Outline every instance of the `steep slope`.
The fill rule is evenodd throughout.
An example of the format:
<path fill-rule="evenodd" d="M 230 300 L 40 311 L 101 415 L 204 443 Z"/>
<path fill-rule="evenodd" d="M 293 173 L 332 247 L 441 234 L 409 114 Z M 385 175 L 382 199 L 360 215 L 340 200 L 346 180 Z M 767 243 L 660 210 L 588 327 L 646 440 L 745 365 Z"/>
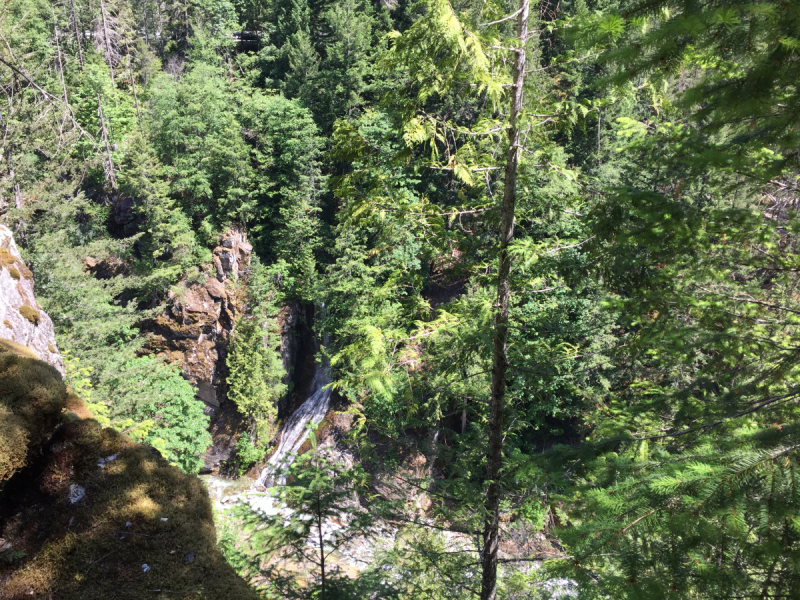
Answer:
<path fill-rule="evenodd" d="M 55 348 L 51 329 L 34 329 L 50 322 L 46 314 L 39 310 L 32 295 L 32 284 L 7 229 L 0 228 L 4 260 L 0 291 L 4 310 L 16 310 L 16 293 L 39 313 L 38 324 L 31 322 L 31 328 L 13 327 L 17 341 L 0 338 L 0 599 L 42 598 L 70 600 L 164 598 L 226 598 L 231 600 L 257 598 L 257 594 L 231 568 L 217 548 L 212 508 L 206 487 L 196 476 L 187 475 L 169 463 L 155 450 L 111 429 L 104 429 L 62 380 L 63 362 L 55 350 L 39 347 L 43 343 Z M 7 285 L 16 280 L 9 271 L 13 268 L 24 278 L 25 285 Z M 33 349 L 19 343 L 19 339 L 34 343 Z"/>
<path fill-rule="evenodd" d="M 0 432 L 0 464 L 5 483 L 0 493 L 0 534 L 3 560 L 0 564 L 0 597 L 11 600 L 17 598 L 97 599 L 158 597 L 165 598 L 257 598 L 256 594 L 233 571 L 216 548 L 212 509 L 204 483 L 168 464 L 158 452 L 80 415 L 88 412 L 79 400 L 69 394 L 55 368 L 0 347 L 0 409 L 3 417 Z"/>

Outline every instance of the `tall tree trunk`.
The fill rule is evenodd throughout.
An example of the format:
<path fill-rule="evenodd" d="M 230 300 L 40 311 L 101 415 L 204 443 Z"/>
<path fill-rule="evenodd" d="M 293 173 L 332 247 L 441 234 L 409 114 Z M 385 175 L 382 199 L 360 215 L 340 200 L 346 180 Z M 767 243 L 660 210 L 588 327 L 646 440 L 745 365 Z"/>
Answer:
<path fill-rule="evenodd" d="M 110 75 L 113 86 L 114 80 L 114 71 L 112 63 L 112 55 L 109 35 L 108 20 L 106 14 L 104 1 L 100 0 L 101 15 L 103 27 L 104 44 L 106 49 L 106 60 L 110 70 Z"/>
<path fill-rule="evenodd" d="M 157 0 L 156 7 L 158 15 L 159 23 L 159 28 L 158 33 L 160 50 L 163 52 L 164 48 L 163 32 L 164 32 L 163 16 L 161 10 L 160 4 L 160 0 Z"/>
<path fill-rule="evenodd" d="M 53 6 L 51 4 L 54 26 L 54 34 L 57 50 L 57 54 L 60 76 L 64 97 L 65 109 L 68 110 L 68 97 L 65 82 L 63 64 L 61 58 L 60 44 L 58 35 L 55 11 Z"/>
<path fill-rule="evenodd" d="M 188 4 L 187 0 L 184 0 L 184 11 L 185 29 L 186 43 L 188 47 L 189 33 L 188 9 Z"/>
<path fill-rule="evenodd" d="M 132 65 L 131 56 L 128 48 L 126 47 L 127 58 L 128 62 L 129 72 L 131 80 L 132 90 L 137 114 L 137 118 L 139 125 L 140 129 L 143 133 L 141 117 L 140 108 L 138 103 L 138 99 L 135 84 L 135 78 L 134 73 L 132 69 Z"/>
<path fill-rule="evenodd" d="M 508 323 L 510 293 L 510 259 L 508 248 L 513 238 L 519 153 L 520 129 L 518 118 L 522 108 L 526 60 L 525 44 L 528 34 L 529 0 L 520 0 L 520 11 L 517 21 L 517 36 L 519 45 L 514 52 L 513 81 L 504 183 L 504 193 L 501 215 L 500 250 L 498 272 L 498 283 L 493 352 L 492 378 L 486 476 L 488 483 L 485 501 L 486 518 L 483 537 L 481 600 L 496 600 L 497 574 L 499 536 L 500 474 L 502 463 L 507 362 Z"/>
<path fill-rule="evenodd" d="M 317 490 L 317 507 L 318 527 L 320 551 L 321 582 L 321 594 L 322 600 L 325 600 L 326 592 L 325 552 L 324 550 L 323 527 L 323 521 L 320 498 L 320 492 Z"/>
<path fill-rule="evenodd" d="M 101 132 L 102 138 L 105 144 L 108 166 L 108 176 L 113 191 L 116 191 L 116 184 L 114 167 L 108 135 L 101 103 L 99 92 L 97 95 L 98 115 L 100 119 L 101 127 Z"/>
<path fill-rule="evenodd" d="M 77 47 L 80 66 L 82 72 L 84 68 L 84 61 L 82 53 L 82 38 L 79 34 L 77 17 L 75 9 L 74 0 L 70 0 L 72 21 Z"/>
<path fill-rule="evenodd" d="M 148 28 L 148 23 L 147 12 L 146 1 L 143 5 L 144 27 L 145 37 L 147 46 L 150 47 L 150 42 Z"/>

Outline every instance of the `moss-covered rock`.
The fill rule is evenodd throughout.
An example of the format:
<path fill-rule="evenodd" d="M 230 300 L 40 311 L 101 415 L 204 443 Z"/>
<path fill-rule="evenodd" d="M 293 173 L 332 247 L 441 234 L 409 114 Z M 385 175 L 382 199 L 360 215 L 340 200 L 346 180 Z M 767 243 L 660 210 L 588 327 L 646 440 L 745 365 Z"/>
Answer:
<path fill-rule="evenodd" d="M 0 344 L 0 470 L 6 483 L 0 492 L 0 536 L 11 546 L 13 562 L 0 560 L 0 598 L 11 600 L 34 598 L 64 600 L 165 599 L 257 599 L 257 594 L 237 575 L 217 549 L 211 503 L 205 486 L 197 477 L 187 475 L 169 464 L 157 451 L 96 423 L 80 399 L 70 393 L 54 368 L 24 354 L 22 347 L 15 352 Z"/>
<path fill-rule="evenodd" d="M 37 325 L 41 319 L 40 311 L 29 305 L 23 305 L 18 308 L 20 314 L 27 320 L 32 324 Z"/>
<path fill-rule="evenodd" d="M 51 366 L 36 359 L 35 353 L 20 345 L 4 340 L 0 345 L 0 486 L 26 464 L 28 455 L 39 448 L 52 433 L 61 416 L 67 400 L 66 388 L 59 373 Z"/>

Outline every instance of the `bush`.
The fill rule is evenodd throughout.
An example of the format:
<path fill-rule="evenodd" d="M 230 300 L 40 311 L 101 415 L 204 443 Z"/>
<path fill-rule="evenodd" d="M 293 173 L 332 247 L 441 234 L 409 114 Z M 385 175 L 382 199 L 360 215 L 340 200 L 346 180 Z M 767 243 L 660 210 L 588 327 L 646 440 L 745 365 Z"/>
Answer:
<path fill-rule="evenodd" d="M 125 363 L 116 375 L 107 381 L 110 399 L 109 410 L 111 418 L 127 419 L 131 427 L 139 427 L 139 435 L 133 435 L 159 449 L 169 461 L 189 473 L 197 473 L 204 463 L 200 457 L 212 442 L 208 429 L 210 418 L 203 413 L 203 403 L 195 398 L 194 388 L 184 379 L 176 369 L 153 357 L 144 356 Z"/>
<path fill-rule="evenodd" d="M 231 465 L 237 476 L 243 476 L 250 468 L 264 457 L 266 449 L 263 443 L 262 444 L 256 443 L 252 436 L 247 433 L 243 433 L 237 442 L 234 459 L 231 461 Z"/>

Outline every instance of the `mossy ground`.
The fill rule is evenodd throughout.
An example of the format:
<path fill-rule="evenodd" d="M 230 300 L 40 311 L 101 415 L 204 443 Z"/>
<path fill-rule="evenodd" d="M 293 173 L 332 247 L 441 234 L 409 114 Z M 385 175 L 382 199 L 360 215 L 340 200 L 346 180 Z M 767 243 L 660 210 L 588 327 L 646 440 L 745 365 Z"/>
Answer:
<path fill-rule="evenodd" d="M 50 434 L 60 419 L 62 410 L 66 403 L 66 388 L 59 374 L 53 367 L 33 358 L 37 355 L 25 347 L 4 339 L 0 346 L 0 492 L 4 482 L 25 464 L 29 454 L 37 448 Z"/>
<path fill-rule="evenodd" d="M 157 451 L 86 418 L 88 411 L 79 398 L 69 393 L 55 370 L 41 362 L 0 351 L 0 391 L 9 393 L 0 394 L 0 424 L 16 420 L 21 437 L 1 442 L 2 457 L 13 444 L 26 447 L 21 468 L 19 459 L 13 463 L 14 474 L 0 491 L 0 536 L 25 555 L 9 564 L 0 562 L 0 599 L 9 600 L 40 598 L 64 600 L 191 599 L 254 599 L 259 596 L 232 569 L 217 548 L 212 509 L 204 483 L 168 464 Z M 70 486 L 81 485 L 86 495 L 74 504 L 70 503 Z M 112 460 L 99 467 L 98 460 L 114 456 Z M 22 443 L 27 433 L 27 446 Z"/>

